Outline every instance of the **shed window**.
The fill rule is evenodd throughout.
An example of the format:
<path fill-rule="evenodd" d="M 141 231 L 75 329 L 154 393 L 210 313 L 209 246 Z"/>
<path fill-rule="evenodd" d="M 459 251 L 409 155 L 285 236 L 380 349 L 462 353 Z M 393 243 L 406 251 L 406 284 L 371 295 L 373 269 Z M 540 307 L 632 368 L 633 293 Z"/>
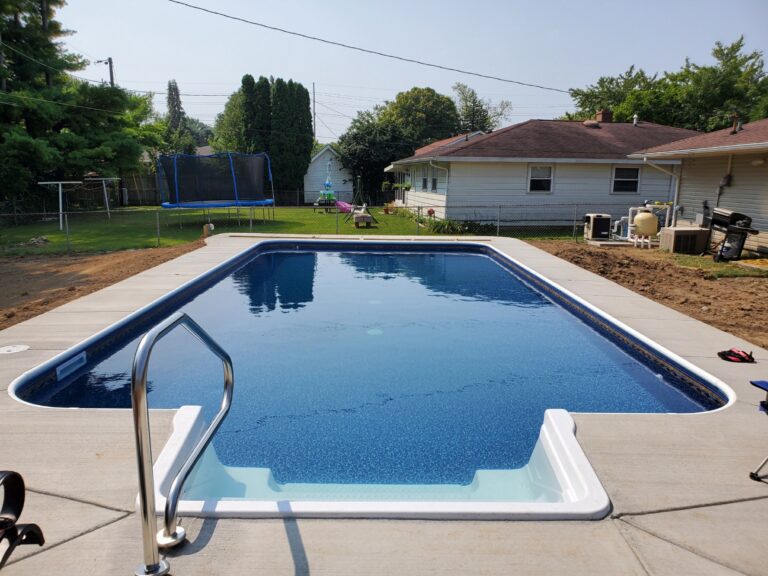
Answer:
<path fill-rule="evenodd" d="M 529 168 L 529 180 L 528 193 L 552 193 L 553 173 L 553 167 L 550 165 L 531 165 Z"/>
<path fill-rule="evenodd" d="M 612 193 L 626 194 L 633 193 L 637 193 L 639 189 L 640 168 L 630 167 L 614 167 Z"/>

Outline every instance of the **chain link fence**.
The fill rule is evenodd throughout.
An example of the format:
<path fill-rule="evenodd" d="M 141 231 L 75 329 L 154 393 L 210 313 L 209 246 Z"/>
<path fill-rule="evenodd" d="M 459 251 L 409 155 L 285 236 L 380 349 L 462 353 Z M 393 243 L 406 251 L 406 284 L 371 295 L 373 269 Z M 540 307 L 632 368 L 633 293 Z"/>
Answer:
<path fill-rule="evenodd" d="M 626 219 L 632 204 L 626 202 L 598 204 L 526 204 L 413 206 L 391 203 L 385 206 L 361 208 L 352 213 L 333 204 L 303 207 L 279 206 L 273 209 L 234 207 L 205 210 L 163 209 L 156 207 L 66 211 L 5 214 L 0 213 L 0 254 L 23 254 L 97 252 L 174 245 L 192 241 L 203 236 L 203 225 L 213 224 L 213 233 L 240 232 L 321 235 L 463 235 L 502 236 L 526 239 L 557 239 L 578 241 L 583 238 L 584 216 L 590 213 L 610 215 L 617 234 L 626 235 Z M 749 237 L 746 249 L 768 252 L 768 233 Z M 665 219 L 665 210 L 658 210 L 661 226 Z"/>

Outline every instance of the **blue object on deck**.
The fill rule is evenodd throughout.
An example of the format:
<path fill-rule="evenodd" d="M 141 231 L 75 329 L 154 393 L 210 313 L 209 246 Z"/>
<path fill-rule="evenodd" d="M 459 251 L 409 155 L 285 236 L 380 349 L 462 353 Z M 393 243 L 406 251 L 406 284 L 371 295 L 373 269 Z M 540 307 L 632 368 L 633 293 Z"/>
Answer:
<path fill-rule="evenodd" d="M 759 410 L 767 415 L 768 415 L 768 380 L 755 380 L 750 382 L 754 386 L 763 390 L 766 392 L 766 399 L 760 402 L 758 406 Z M 760 476 L 760 472 L 765 465 L 768 464 L 768 455 L 754 471 L 750 472 L 750 479 L 757 481 L 761 481 L 764 479 Z"/>

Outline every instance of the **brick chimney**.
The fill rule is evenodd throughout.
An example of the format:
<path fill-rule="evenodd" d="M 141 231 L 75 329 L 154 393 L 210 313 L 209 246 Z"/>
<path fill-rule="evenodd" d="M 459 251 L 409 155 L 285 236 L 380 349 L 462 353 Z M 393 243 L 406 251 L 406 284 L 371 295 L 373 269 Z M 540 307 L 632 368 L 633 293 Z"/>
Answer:
<path fill-rule="evenodd" d="M 611 110 L 607 109 L 602 109 L 597 112 L 595 116 L 595 120 L 601 123 L 612 123 L 612 114 Z"/>

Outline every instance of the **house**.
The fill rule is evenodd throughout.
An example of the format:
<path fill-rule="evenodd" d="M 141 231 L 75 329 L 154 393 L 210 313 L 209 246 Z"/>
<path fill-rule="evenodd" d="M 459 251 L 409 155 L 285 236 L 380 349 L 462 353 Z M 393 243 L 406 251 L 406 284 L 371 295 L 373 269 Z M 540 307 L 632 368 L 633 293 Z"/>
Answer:
<path fill-rule="evenodd" d="M 738 124 L 733 127 L 645 149 L 630 155 L 632 159 L 642 159 L 648 166 L 670 160 L 681 162 L 681 168 L 675 203 L 677 207 L 676 218 L 678 224 L 693 224 L 697 214 L 703 214 L 708 209 L 719 207 L 742 213 L 752 218 L 752 226 L 761 231 L 760 235 L 749 237 L 746 247 L 768 252 L 768 118 L 742 125 Z"/>
<path fill-rule="evenodd" d="M 311 159 L 307 172 L 304 177 L 304 204 L 314 203 L 318 198 L 320 192 L 324 190 L 324 184 L 329 179 L 336 194 L 337 199 L 348 202 L 352 202 L 353 196 L 353 177 L 350 171 L 343 167 L 339 159 L 339 155 L 330 144 L 320 149 Z"/>
<path fill-rule="evenodd" d="M 401 174 L 395 178 L 411 184 L 401 199 L 409 206 L 433 208 L 436 217 L 458 220 L 495 221 L 504 208 L 506 220 L 555 223 L 572 222 L 574 217 L 585 212 L 610 212 L 615 217 L 626 214 L 627 207 L 640 204 L 645 200 L 671 201 L 674 193 L 671 175 L 644 165 L 643 160 L 626 157 L 633 152 L 693 136 L 698 132 L 645 122 L 612 123 L 610 111 L 601 111 L 593 121 L 530 120 L 486 134 L 476 134 L 437 142 L 417 150 L 413 156 L 393 162 L 390 171 Z M 680 160 L 670 159 L 659 162 L 671 168 L 680 164 Z"/>

